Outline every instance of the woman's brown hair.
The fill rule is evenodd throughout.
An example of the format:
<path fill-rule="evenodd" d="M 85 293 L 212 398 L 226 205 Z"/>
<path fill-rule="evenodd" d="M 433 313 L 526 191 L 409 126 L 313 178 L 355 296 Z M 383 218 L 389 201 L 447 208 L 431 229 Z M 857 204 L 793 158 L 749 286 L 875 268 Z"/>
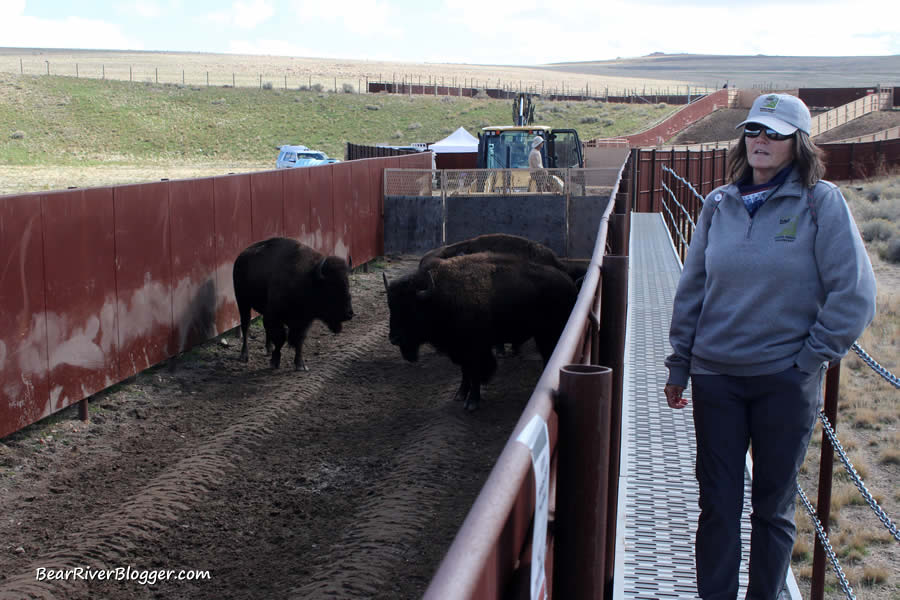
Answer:
<path fill-rule="evenodd" d="M 825 167 L 822 150 L 816 146 L 805 132 L 797 130 L 793 138 L 794 164 L 806 186 L 810 188 L 823 178 L 825 173 Z M 752 169 L 749 164 L 746 147 L 745 136 L 742 132 L 738 142 L 728 151 L 726 171 L 730 182 L 736 183 L 751 175 Z"/>

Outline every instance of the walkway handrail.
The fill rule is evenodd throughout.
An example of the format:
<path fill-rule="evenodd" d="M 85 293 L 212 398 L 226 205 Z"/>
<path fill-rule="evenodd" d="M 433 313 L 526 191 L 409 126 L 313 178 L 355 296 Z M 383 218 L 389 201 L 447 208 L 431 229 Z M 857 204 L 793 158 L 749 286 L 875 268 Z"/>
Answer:
<path fill-rule="evenodd" d="M 555 401 L 560 389 L 560 369 L 573 363 L 586 364 L 590 362 L 593 346 L 589 337 L 597 335 L 596 326 L 600 311 L 601 268 L 605 253 L 609 221 L 615 205 L 615 190 L 601 219 L 592 257 L 575 305 L 557 344 L 536 386 L 511 435 L 425 593 L 425 600 L 499 599 L 508 597 L 513 586 L 520 590 L 529 577 L 530 563 L 525 554 L 530 542 L 526 538 L 534 512 L 535 498 L 530 451 L 516 439 L 535 415 L 547 423 L 550 439 L 551 464 L 550 485 L 550 520 L 554 519 L 556 478 L 555 457 L 558 451 L 559 416 L 555 408 Z M 548 552 L 546 579 L 549 585 L 553 580 L 552 552 Z M 553 548 L 553 537 L 548 534 L 548 547 Z"/>

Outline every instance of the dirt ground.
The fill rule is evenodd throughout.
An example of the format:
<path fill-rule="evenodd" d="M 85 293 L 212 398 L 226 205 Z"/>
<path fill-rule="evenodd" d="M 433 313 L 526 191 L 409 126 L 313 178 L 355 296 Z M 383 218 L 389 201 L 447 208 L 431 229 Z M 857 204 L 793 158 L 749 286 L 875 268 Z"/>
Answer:
<path fill-rule="evenodd" d="M 510 434 L 541 373 L 541 360 L 527 345 L 520 356 L 501 359 L 496 378 L 485 388 L 482 409 L 470 414 L 452 400 L 461 373 L 449 360 L 424 347 L 419 363 L 406 363 L 388 340 L 388 312 L 380 268 L 351 277 L 355 316 L 336 337 L 318 322 L 309 333 L 304 352 L 310 371 L 269 370 L 260 325 L 251 328 L 251 362 L 238 361 L 240 343 L 234 331 L 91 398 L 89 423 L 82 423 L 72 408 L 0 441 L 0 598 L 134 599 L 341 598 L 409 599 L 420 598 Z M 208 570 L 212 579 L 200 581 L 161 581 L 152 586 L 135 581 L 36 581 L 38 568 L 149 569 Z M 407 257 L 386 262 L 389 278 L 413 268 L 415 261 Z"/>
<path fill-rule="evenodd" d="M 677 144 L 705 143 L 737 139 L 741 131 L 735 127 L 746 118 L 747 109 L 739 109 L 720 109 L 690 126 L 671 139 L 668 143 Z M 900 125 L 900 109 L 889 111 L 879 111 L 867 114 L 815 137 L 813 141 L 818 144 L 865 135 Z"/>

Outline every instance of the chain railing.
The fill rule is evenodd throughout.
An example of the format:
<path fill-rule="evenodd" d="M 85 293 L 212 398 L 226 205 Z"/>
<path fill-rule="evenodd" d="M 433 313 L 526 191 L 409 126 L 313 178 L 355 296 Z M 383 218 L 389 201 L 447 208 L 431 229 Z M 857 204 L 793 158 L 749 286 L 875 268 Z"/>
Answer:
<path fill-rule="evenodd" d="M 819 418 L 823 425 L 823 429 L 829 440 L 833 448 L 839 457 L 851 479 L 870 507 L 885 527 L 898 542 L 900 542 L 900 532 L 895 524 L 886 514 L 868 490 L 862 480 L 860 476 L 849 459 L 842 445 L 836 435 L 824 412 L 820 411 Z"/>
<path fill-rule="evenodd" d="M 825 434 L 853 482 L 869 506 L 894 539 L 900 542 L 900 532 L 895 524 L 878 504 L 866 487 L 860 476 L 849 459 L 832 426 L 824 412 L 819 410 L 819 415 Z M 855 600 L 856 598 L 828 539 L 827 530 L 827 518 L 824 526 L 816 515 L 815 511 L 802 488 L 797 483 L 797 490 L 802 502 L 814 525 L 818 537 L 844 592 L 849 600 Z M 896 388 L 900 388 L 900 379 L 872 358 L 857 342 L 850 347 L 866 365 Z M 662 186 L 673 202 L 683 211 L 689 222 L 692 229 L 696 227 L 696 221 L 699 211 L 694 215 L 677 200 L 677 194 L 662 182 Z M 670 175 L 692 194 L 701 200 L 698 206 L 702 208 L 703 197 L 695 190 L 692 184 L 664 164 L 662 170 Z M 669 230 L 678 234 L 682 243 L 686 245 L 684 238 L 675 225 L 675 217 L 665 203 L 662 203 L 673 225 Z"/>
<path fill-rule="evenodd" d="M 900 379 L 882 366 L 869 356 L 864 349 L 859 346 L 858 343 L 854 343 L 851 348 L 869 367 L 896 388 L 900 388 Z"/>
<path fill-rule="evenodd" d="M 857 600 L 830 543 L 827 533 L 825 529 L 816 515 L 815 511 L 804 491 L 798 484 L 797 489 L 798 493 L 803 505 L 814 525 L 815 529 L 833 569 L 837 576 L 843 589 L 849 600 Z"/>

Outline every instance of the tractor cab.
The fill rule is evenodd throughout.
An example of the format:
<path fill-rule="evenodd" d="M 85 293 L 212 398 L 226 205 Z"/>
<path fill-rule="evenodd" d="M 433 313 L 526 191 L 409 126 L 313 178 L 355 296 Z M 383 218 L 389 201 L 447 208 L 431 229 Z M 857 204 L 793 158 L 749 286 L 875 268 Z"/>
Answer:
<path fill-rule="evenodd" d="M 583 168 L 584 164 L 581 143 L 576 129 L 560 129 L 544 126 L 527 125 L 525 126 L 508 126 L 484 127 L 479 135 L 477 167 L 489 169 L 507 169 L 528 168 L 528 157 L 531 150 L 531 141 L 536 136 L 541 136 L 545 142 L 541 149 L 544 168 Z"/>

